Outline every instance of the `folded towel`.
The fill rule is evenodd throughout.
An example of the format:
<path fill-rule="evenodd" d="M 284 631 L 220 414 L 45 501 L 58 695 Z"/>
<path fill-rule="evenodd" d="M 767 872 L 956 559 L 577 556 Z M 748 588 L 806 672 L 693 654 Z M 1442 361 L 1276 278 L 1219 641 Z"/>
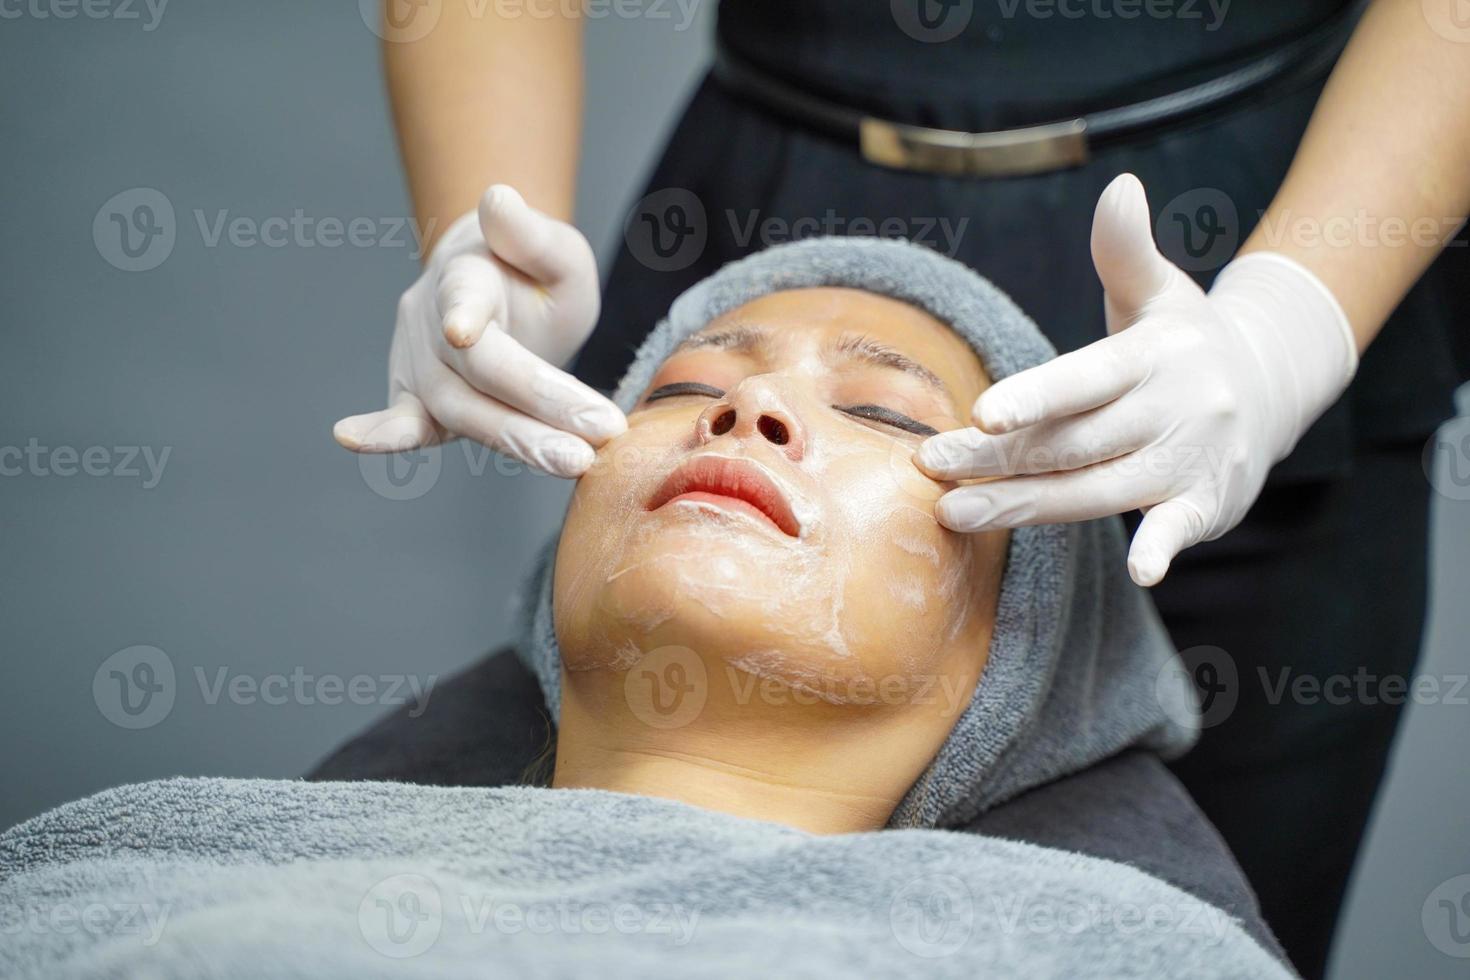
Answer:
<path fill-rule="evenodd" d="M 499 977 L 807 976 L 1059 978 L 1285 977 L 1286 971 L 1223 911 L 1128 866 L 1028 844 L 928 829 L 822 836 L 662 800 L 594 790 L 436 788 L 400 784 L 181 779 L 118 788 L 59 808 L 0 835 L 0 976 L 15 978 Z"/>
<path fill-rule="evenodd" d="M 1170 757 L 1186 750 L 1198 734 L 1195 692 L 1147 594 L 1126 576 L 1126 543 L 1120 521 L 1113 519 L 1072 525 L 1030 527 L 1013 530 L 986 667 L 973 698 L 934 761 L 901 802 L 890 821 L 892 826 L 957 826 L 1022 791 L 1085 768 L 1130 746 L 1150 748 Z M 1037 327 L 999 289 L 963 265 L 913 243 L 875 238 L 817 238 L 771 248 L 730 264 L 683 293 L 640 348 L 614 399 L 629 410 L 673 348 L 715 318 L 763 295 L 782 290 L 824 286 L 857 288 L 909 302 L 948 324 L 975 349 L 993 381 L 1052 359 L 1056 353 Z M 527 619 L 516 649 L 537 676 L 554 717 L 560 707 L 560 657 L 552 624 L 551 550 L 546 554 L 527 588 Z"/>

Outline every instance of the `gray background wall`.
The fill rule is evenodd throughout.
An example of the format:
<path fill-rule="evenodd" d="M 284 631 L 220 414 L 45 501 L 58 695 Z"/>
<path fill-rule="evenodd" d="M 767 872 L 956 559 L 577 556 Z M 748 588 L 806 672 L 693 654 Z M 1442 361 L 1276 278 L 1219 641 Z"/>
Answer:
<path fill-rule="evenodd" d="M 332 444 L 329 425 L 342 413 L 378 407 L 394 302 L 417 270 L 411 243 L 326 247 L 208 244 L 218 217 L 371 219 L 374 237 L 409 215 L 381 91 L 376 42 L 352 2 L 195 0 L 166 7 L 154 30 L 141 2 L 138 20 L 22 16 L 0 20 L 0 151 L 4 229 L 0 234 L 0 447 L 71 447 L 100 475 L 56 475 L 80 463 L 63 453 L 0 480 L 0 691 L 0 828 L 107 785 L 174 774 L 294 776 L 381 712 L 403 678 L 421 683 L 459 668 L 510 635 L 506 596 L 563 506 L 568 486 L 540 476 L 499 473 L 485 457 L 448 449 L 433 487 L 410 503 L 384 498 L 380 476 Z M 1438 703 L 1410 710 L 1339 945 L 1336 977 L 1462 976 L 1467 963 L 1435 948 L 1420 915 L 1433 888 L 1470 868 L 1470 709 Z M 670 19 L 605 17 L 588 25 L 589 108 L 578 220 L 605 259 L 663 132 L 707 56 L 710 3 L 686 31 L 676 4 Z M 1424 671 L 1441 676 L 1466 673 L 1470 610 L 1464 602 L 1470 552 L 1470 418 L 1451 427 L 1436 479 L 1434 599 Z M 176 212 L 176 240 L 165 261 L 149 272 L 120 271 L 93 241 L 93 218 L 113 195 L 140 186 L 162 192 Z M 108 707 L 106 659 L 138 644 L 162 650 L 177 675 L 172 709 L 148 728 Z M 243 687 L 212 694 L 224 682 L 304 674 L 358 681 L 358 703 L 331 704 L 293 694 L 277 705 Z M 168 453 L 160 480 L 126 474 L 128 446 Z M 1393 569 L 1360 569 L 1392 586 Z"/>

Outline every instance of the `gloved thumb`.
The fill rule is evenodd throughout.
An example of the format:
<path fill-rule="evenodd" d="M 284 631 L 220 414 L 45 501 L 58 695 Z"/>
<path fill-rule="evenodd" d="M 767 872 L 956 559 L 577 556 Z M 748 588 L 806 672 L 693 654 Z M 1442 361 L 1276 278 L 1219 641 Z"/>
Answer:
<path fill-rule="evenodd" d="M 508 185 L 498 184 L 487 189 L 480 202 L 478 211 L 482 232 L 492 253 L 539 284 L 549 286 L 578 271 L 590 259 L 590 250 L 582 236 L 569 226 L 530 206 L 516 190 Z M 591 265 L 595 282 L 595 262 Z"/>
<path fill-rule="evenodd" d="M 1100 196 L 1095 212 L 1091 238 L 1091 248 L 1095 269 L 1104 288 L 1108 331 L 1115 333 L 1133 323 L 1148 302 L 1164 290 L 1180 272 L 1157 250 L 1144 187 L 1136 176 L 1125 172 L 1113 180 Z"/>
<path fill-rule="evenodd" d="M 511 320 L 501 327 L 544 360 L 562 365 L 586 339 L 598 318 L 601 299 L 595 256 L 585 237 L 577 229 L 530 206 L 511 186 L 495 184 L 484 193 L 479 208 L 480 222 L 490 253 L 529 278 L 539 289 L 536 306 L 543 315 L 520 316 L 513 307 L 510 311 Z"/>
<path fill-rule="evenodd" d="M 1147 509 L 1131 543 L 1127 563 L 1130 576 L 1136 584 L 1145 587 L 1154 586 L 1164 578 L 1173 559 L 1178 553 L 1198 543 L 1205 533 L 1205 520 L 1198 508 L 1185 500 L 1175 497 Z"/>
<path fill-rule="evenodd" d="M 357 453 L 386 453 L 401 452 L 440 442 L 440 433 L 426 408 L 418 398 L 407 392 L 401 392 L 389 408 L 341 419 L 334 425 L 333 434 L 336 441 L 345 448 Z"/>

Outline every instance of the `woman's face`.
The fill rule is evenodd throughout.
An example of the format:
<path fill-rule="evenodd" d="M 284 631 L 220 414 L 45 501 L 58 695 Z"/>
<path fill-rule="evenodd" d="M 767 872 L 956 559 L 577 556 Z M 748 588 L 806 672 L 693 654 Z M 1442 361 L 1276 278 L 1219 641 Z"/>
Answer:
<path fill-rule="evenodd" d="M 932 505 L 949 486 L 927 479 L 910 462 L 918 443 L 933 432 L 959 427 L 987 380 L 973 351 L 938 320 L 907 304 L 855 289 L 815 288 L 772 293 L 713 321 L 668 357 L 630 415 L 628 431 L 603 448 L 594 467 L 577 485 L 557 553 L 554 589 L 555 626 L 566 670 L 629 669 L 653 649 L 675 645 L 695 651 L 712 671 L 719 665 L 788 684 L 834 704 L 870 700 L 884 683 L 894 693 L 944 677 L 964 682 L 967 695 L 983 666 L 1005 548 L 1005 535 L 957 536 L 935 523 Z"/>

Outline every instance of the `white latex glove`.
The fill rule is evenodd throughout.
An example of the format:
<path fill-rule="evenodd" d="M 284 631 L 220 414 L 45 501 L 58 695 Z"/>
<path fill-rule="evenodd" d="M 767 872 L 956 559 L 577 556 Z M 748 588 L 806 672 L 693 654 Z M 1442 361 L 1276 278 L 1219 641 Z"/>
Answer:
<path fill-rule="evenodd" d="M 595 447 L 627 429 L 624 414 L 608 399 L 560 369 L 581 346 L 595 324 L 600 306 L 599 284 L 593 251 L 579 231 L 530 207 L 513 188 L 498 184 L 487 189 L 477 210 L 456 219 L 433 249 L 421 276 L 400 299 L 389 359 L 389 408 L 340 420 L 333 435 L 342 446 L 358 452 L 398 452 L 464 436 L 556 476 L 578 477 L 592 465 Z"/>
<path fill-rule="evenodd" d="M 1146 513 L 1129 548 L 1128 569 L 1134 581 L 1147 587 L 1159 582 L 1180 550 L 1224 534 L 1238 523 L 1258 496 L 1271 466 L 1288 454 L 1302 433 L 1344 390 L 1357 368 L 1357 351 L 1346 316 L 1326 287 L 1310 271 L 1282 255 L 1256 251 L 1224 267 L 1208 295 L 1156 250 L 1144 188 L 1135 176 L 1126 173 L 1113 181 L 1098 200 L 1092 235 L 1092 255 L 1106 294 L 1107 338 L 1001 381 L 982 394 L 973 408 L 974 428 L 949 431 L 926 440 L 915 461 L 932 478 L 1004 478 L 951 490 L 936 504 L 936 518 L 949 529 L 967 531 L 1085 520 L 1141 509 Z"/>

